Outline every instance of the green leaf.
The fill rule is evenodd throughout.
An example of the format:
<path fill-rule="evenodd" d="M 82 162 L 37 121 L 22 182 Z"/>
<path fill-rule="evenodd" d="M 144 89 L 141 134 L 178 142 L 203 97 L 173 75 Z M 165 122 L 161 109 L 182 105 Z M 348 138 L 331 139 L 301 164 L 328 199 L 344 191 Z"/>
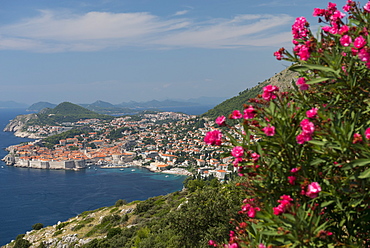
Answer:
<path fill-rule="evenodd" d="M 309 85 L 318 83 L 329 80 L 331 78 L 316 78 L 314 79 L 306 82 L 306 84 L 308 84 Z"/>
<path fill-rule="evenodd" d="M 324 66 L 312 64 L 304 64 L 306 65 L 292 66 L 290 69 L 297 72 L 305 71 L 310 70 L 319 70 L 325 72 L 331 72 L 337 74 L 338 74 L 338 70 L 335 70 L 332 68 Z"/>
<path fill-rule="evenodd" d="M 332 201 L 327 201 L 322 203 L 321 206 L 323 208 L 335 202 L 334 200 L 330 200 Z"/>
<path fill-rule="evenodd" d="M 345 170 L 353 168 L 357 166 L 364 166 L 370 164 L 370 159 L 358 159 L 353 161 L 347 165 L 346 165 L 342 168 Z"/>
<path fill-rule="evenodd" d="M 317 145 L 322 146 L 323 146 L 327 143 L 323 141 L 314 140 L 310 140 L 312 141 L 307 141 L 311 144 Z"/>
<path fill-rule="evenodd" d="M 325 160 L 318 158 L 314 159 L 310 164 L 311 165 L 317 165 L 321 163 L 325 162 Z"/>
<path fill-rule="evenodd" d="M 366 170 L 359 175 L 359 178 L 363 179 L 368 178 L 370 178 L 370 168 Z"/>

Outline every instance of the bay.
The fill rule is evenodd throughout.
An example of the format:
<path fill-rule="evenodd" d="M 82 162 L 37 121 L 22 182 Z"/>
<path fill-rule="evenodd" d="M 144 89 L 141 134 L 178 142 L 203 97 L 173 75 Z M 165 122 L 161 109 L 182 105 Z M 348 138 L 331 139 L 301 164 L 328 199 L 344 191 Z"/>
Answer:
<path fill-rule="evenodd" d="M 116 169 L 103 169 L 93 166 L 84 170 L 79 171 L 45 170 L 9 167 L 1 160 L 0 165 L 0 246 L 8 243 L 18 235 L 30 230 L 33 224 L 41 222 L 44 226 L 53 225 L 60 221 L 64 221 L 85 211 L 113 205 L 119 199 L 124 199 L 129 202 L 136 200 L 144 200 L 150 197 L 162 195 L 182 189 L 182 184 L 185 177 L 183 176 L 154 173 L 139 167 L 125 168 L 124 170 Z M 0 157 L 3 158 L 7 153 L 4 149 L 9 146 L 30 140 L 16 137 L 11 133 L 2 131 L 9 120 L 20 114 L 26 114 L 25 110 L 19 109 L 0 109 Z"/>

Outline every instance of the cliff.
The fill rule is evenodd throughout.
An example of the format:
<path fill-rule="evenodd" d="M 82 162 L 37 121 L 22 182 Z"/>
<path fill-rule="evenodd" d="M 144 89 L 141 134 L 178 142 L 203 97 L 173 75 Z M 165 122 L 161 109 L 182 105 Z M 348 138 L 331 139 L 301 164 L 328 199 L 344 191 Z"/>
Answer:
<path fill-rule="evenodd" d="M 23 115 L 19 115 L 15 118 L 11 120 L 10 121 L 6 126 L 3 131 L 6 132 L 14 132 L 14 135 L 20 137 L 24 137 L 36 139 L 37 138 L 41 138 L 34 134 L 27 132 L 23 130 L 24 127 L 27 122 L 33 119 L 37 119 L 37 115 L 33 113 L 31 114 Z"/>

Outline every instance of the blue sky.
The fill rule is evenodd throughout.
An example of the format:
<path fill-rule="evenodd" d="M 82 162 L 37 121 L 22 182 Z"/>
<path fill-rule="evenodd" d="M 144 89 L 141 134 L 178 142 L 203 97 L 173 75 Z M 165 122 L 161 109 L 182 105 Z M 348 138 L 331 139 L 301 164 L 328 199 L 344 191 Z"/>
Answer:
<path fill-rule="evenodd" d="M 256 1 L 244 0 L 193 0 L 187 1 L 177 0 L 65 0 L 61 1 L 43 0 L 2 0 L 0 10 L 0 85 L 1 101 L 13 101 L 30 104 L 40 101 L 47 101 L 53 103 L 68 101 L 75 103 L 91 103 L 97 100 L 102 100 L 115 104 L 132 100 L 136 101 L 197 98 L 202 96 L 230 98 L 283 70 L 289 63 L 276 61 L 272 54 L 281 47 L 291 47 L 291 27 L 296 17 L 305 16 L 313 26 L 317 26 L 317 19 L 312 16 L 313 8 L 326 8 L 328 2 L 316 0 L 260 0 Z M 345 0 L 335 1 L 340 8 L 345 4 Z"/>

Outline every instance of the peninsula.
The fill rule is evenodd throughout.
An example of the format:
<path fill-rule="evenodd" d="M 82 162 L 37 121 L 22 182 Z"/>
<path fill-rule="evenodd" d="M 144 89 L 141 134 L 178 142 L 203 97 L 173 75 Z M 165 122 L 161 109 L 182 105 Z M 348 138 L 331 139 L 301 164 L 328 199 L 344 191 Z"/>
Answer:
<path fill-rule="evenodd" d="M 215 152 L 213 148 L 206 145 L 203 141 L 204 134 L 211 129 L 211 125 L 199 117 L 181 113 L 148 111 L 138 115 L 111 117 L 97 118 L 79 118 L 67 116 L 66 112 L 75 116 L 86 116 L 85 110 L 70 103 L 64 103 L 51 110 L 41 111 L 41 113 L 18 116 L 9 123 L 4 130 L 14 132 L 17 136 L 36 138 L 36 140 L 23 144 L 7 147 L 8 154 L 3 159 L 8 166 L 42 169 L 80 170 L 93 165 L 97 165 L 106 168 L 117 168 L 131 166 L 142 166 L 152 171 L 158 172 L 187 175 L 197 172 L 206 175 L 213 175 L 220 179 L 224 179 L 226 174 L 231 173 L 228 169 L 227 163 L 230 158 L 217 159 L 219 152 Z M 62 114 L 66 119 L 60 119 Z"/>

